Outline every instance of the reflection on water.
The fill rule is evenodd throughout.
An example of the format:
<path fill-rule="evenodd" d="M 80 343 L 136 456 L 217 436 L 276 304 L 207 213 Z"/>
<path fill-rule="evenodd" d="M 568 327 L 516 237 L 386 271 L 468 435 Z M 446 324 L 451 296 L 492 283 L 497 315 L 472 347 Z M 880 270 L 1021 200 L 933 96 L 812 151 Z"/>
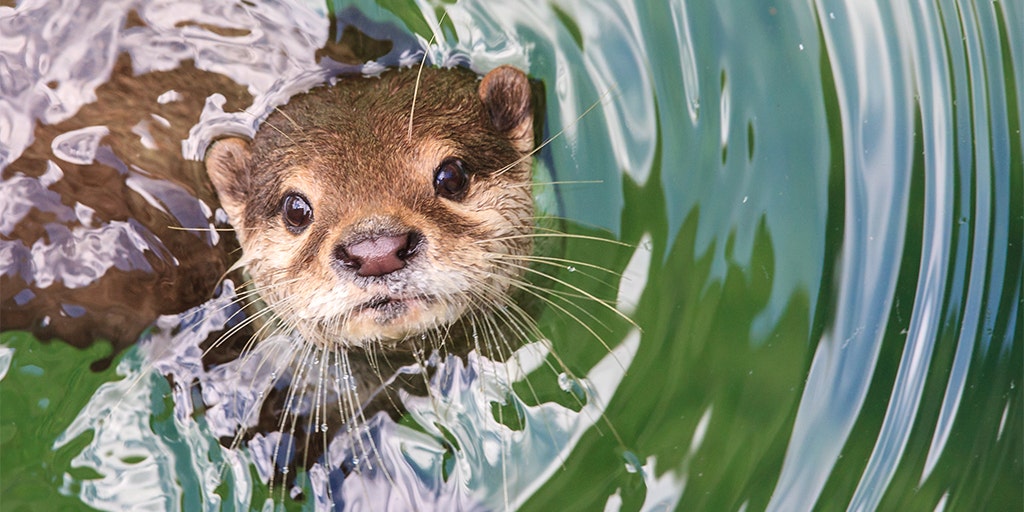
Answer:
<path fill-rule="evenodd" d="M 917 431 L 919 438 L 932 433 L 923 468 L 917 469 L 918 486 L 929 480 L 946 445 L 967 381 L 972 350 L 988 344 L 994 329 L 979 329 L 979 318 L 985 314 L 994 323 L 1002 315 L 1007 340 L 1014 338 L 1016 310 L 1020 295 L 1019 233 L 991 223 L 991 211 L 1010 202 L 1012 174 L 1019 180 L 1021 162 L 1012 165 L 1009 156 L 1020 143 L 1005 139 L 1006 131 L 993 140 L 988 127 L 1020 123 L 1020 107 L 1007 105 L 1005 96 L 1016 88 L 1013 69 L 1001 69 L 1011 56 L 1001 56 L 999 39 L 1012 40 L 1013 25 L 1003 25 L 1003 5 L 952 5 L 939 10 L 854 4 L 817 9 L 837 86 L 834 96 L 844 125 L 842 145 L 845 173 L 845 239 L 836 300 L 837 318 L 818 344 L 794 428 L 791 444 L 773 503 L 782 511 L 805 507 L 815 502 L 827 480 L 826 468 L 834 466 L 867 399 L 882 348 L 892 334 L 883 329 L 887 322 L 903 326 L 897 335 L 905 339 L 877 438 L 849 504 L 852 509 L 867 510 L 879 506 L 901 465 L 919 468 L 921 460 L 905 463 L 901 459 L 911 445 L 915 419 L 933 425 Z M 905 291 L 896 291 L 901 275 L 916 275 L 911 303 L 898 303 Z M 1016 289 L 1017 299 L 980 304 L 986 289 L 1001 297 L 1004 285 Z M 926 391 L 941 397 L 938 417 L 917 417 L 924 411 Z M 948 368 L 948 381 L 935 383 L 933 362 Z M 1012 391 L 999 408 L 1003 413 L 1020 400 Z M 1019 374 L 992 390 L 1011 391 Z M 1015 250 L 1016 268 L 1003 266 Z M 905 498 L 889 490 L 892 504 Z M 893 265 L 896 254 L 904 254 L 902 265 Z M 983 39 L 988 39 L 988 55 L 982 55 Z M 986 76 L 980 69 L 987 64 L 993 70 Z"/>
<path fill-rule="evenodd" d="M 539 155 L 538 182 L 538 201 L 581 235 L 610 233 L 638 249 L 618 251 L 583 239 L 565 243 L 564 256 L 625 272 L 615 283 L 619 301 L 644 331 L 627 331 L 609 314 L 595 310 L 587 323 L 611 325 L 602 343 L 552 309 L 538 319 L 550 342 L 527 344 L 514 362 L 444 360 L 430 384 L 444 403 L 406 396 L 407 418 L 372 417 L 366 426 L 392 479 L 368 467 L 341 480 L 315 467 L 305 478 L 310 503 L 362 506 L 427 502 L 489 508 L 578 509 L 1007 509 L 1024 502 L 1021 301 L 1024 234 L 1024 144 L 1021 137 L 1024 12 L 1018 2 L 889 5 L 884 2 L 749 3 L 653 2 L 409 2 L 400 8 L 319 4 L 146 2 L 135 6 L 151 26 L 124 26 L 131 2 L 73 5 L 41 2 L 0 11 L 0 168 L 15 160 L 30 144 L 33 123 L 64 121 L 87 103 L 120 52 L 129 52 L 140 71 L 169 69 L 186 58 L 246 85 L 258 114 L 337 71 L 314 57 L 329 35 L 330 16 L 397 25 L 401 33 L 384 64 L 411 64 L 422 47 L 435 62 L 465 62 L 481 72 L 503 62 L 518 65 L 545 83 L 547 136 L 562 133 Z M 204 333 L 225 320 L 214 313 L 218 298 L 199 308 L 198 332 L 180 328 L 180 316 L 165 316 L 140 347 L 122 356 L 116 374 L 100 374 L 58 413 L 50 405 L 67 390 L 33 384 L 65 367 L 45 358 L 49 350 L 67 364 L 103 354 L 70 352 L 4 332 L 2 412 L 4 448 L 27 442 L 27 454 L 3 464 L 4 497 L 29 474 L 49 471 L 31 489 L 56 489 L 101 509 L 146 502 L 169 508 L 255 507 L 272 492 L 259 479 L 259 442 L 245 452 L 220 447 L 229 411 L 217 406 L 193 414 L 187 386 L 168 389 L 161 373 L 207 382 L 203 390 L 231 389 L 231 371 L 203 368 L 196 358 Z M 62 204 L 49 187 L 64 178 L 58 163 L 38 177 L 4 176 L 0 226 L 4 271 L 44 279 L 96 278 L 126 255 L 92 250 L 99 268 L 64 269 L 25 258 L 9 227 L 36 209 L 101 233 L 123 229 L 113 222 L 93 226 L 88 210 Z M 194 158 L 216 132 L 251 133 L 261 117 L 226 114 L 214 97 L 182 148 Z M 66 162 L 93 158 L 102 126 L 66 135 L 54 149 Z M 549 349 L 584 379 L 560 388 L 542 359 Z M 63 427 L 36 447 L 19 418 L 47 418 Z M 206 226 L 215 214 L 195 204 L 173 214 L 191 225 Z M 587 283 L 583 268 L 565 268 L 558 278 Z M 140 194 L 166 191 L 156 182 L 135 182 Z M 336 461 L 359 452 L 338 439 Z M 43 471 L 34 460 L 57 456 L 60 462 Z M 493 411 L 518 411 L 520 425 Z M 559 401 L 582 392 L 585 405 Z M 155 339 L 175 350 L 151 352 Z M 237 395 L 223 404 L 256 399 Z"/>

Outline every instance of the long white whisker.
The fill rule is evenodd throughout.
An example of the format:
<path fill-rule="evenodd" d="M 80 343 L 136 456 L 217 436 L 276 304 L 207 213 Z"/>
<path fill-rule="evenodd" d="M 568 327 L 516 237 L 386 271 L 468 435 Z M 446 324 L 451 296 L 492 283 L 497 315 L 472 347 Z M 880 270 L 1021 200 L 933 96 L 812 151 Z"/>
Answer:
<path fill-rule="evenodd" d="M 574 120 L 565 126 L 555 134 L 550 137 L 531 151 L 522 157 L 500 169 L 492 175 L 496 176 L 500 175 L 515 167 L 531 158 L 542 149 L 561 136 L 570 128 L 574 126 L 578 123 L 609 96 L 614 88 L 607 91 L 596 101 L 592 104 Z"/>
<path fill-rule="evenodd" d="M 429 48 L 434 42 L 436 38 L 437 32 L 441 30 L 441 25 L 446 17 L 448 12 L 444 12 L 438 22 L 438 29 L 433 33 L 424 50 L 424 54 L 419 65 L 415 82 L 412 102 L 409 115 L 408 140 L 411 141 L 413 134 L 413 127 L 415 108 L 421 81 L 422 72 L 428 55 Z"/>
<path fill-rule="evenodd" d="M 528 233 L 524 234 L 509 235 L 491 238 L 484 240 L 477 240 L 472 243 L 477 244 L 484 244 L 496 241 L 500 241 L 520 239 L 553 237 L 551 238 L 565 238 L 587 240 L 608 243 L 625 247 L 632 247 L 630 244 L 616 240 L 587 235 L 559 233 Z"/>

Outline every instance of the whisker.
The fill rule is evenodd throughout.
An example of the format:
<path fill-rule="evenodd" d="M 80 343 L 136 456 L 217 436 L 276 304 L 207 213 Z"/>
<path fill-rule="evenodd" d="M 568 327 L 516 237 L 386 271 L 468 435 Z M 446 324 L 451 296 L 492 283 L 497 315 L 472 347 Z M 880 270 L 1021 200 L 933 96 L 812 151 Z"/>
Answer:
<path fill-rule="evenodd" d="M 572 234 L 557 232 L 551 233 L 533 233 L 510 235 L 495 237 L 484 240 L 476 240 L 471 243 L 476 244 L 486 244 L 491 242 L 520 239 L 537 238 L 561 238 L 587 240 L 613 244 L 630 248 L 634 247 L 630 244 L 616 240 L 587 235 Z"/>
<path fill-rule="evenodd" d="M 603 184 L 604 180 L 564 180 L 560 181 L 550 181 L 544 182 L 536 181 L 532 181 L 528 183 L 520 184 L 511 184 L 505 185 L 505 188 L 531 188 L 541 186 L 561 185 L 582 184 Z"/>
<path fill-rule="evenodd" d="M 283 110 L 279 107 L 275 107 L 274 110 L 287 120 L 298 130 L 302 130 L 302 126 L 293 118 Z"/>
<path fill-rule="evenodd" d="M 576 125 L 586 116 L 600 104 L 604 102 L 614 89 L 614 87 L 607 91 L 574 120 L 565 126 L 555 134 L 550 137 L 531 151 L 522 157 L 493 173 L 494 177 L 500 175 L 515 167 L 531 158 L 542 149 L 561 136 L 570 128 Z"/>
<path fill-rule="evenodd" d="M 600 271 L 614 277 L 620 278 L 624 277 L 622 273 L 596 264 L 563 258 L 543 256 L 493 253 L 488 255 L 497 260 L 520 260 L 529 263 L 543 264 L 557 268 L 579 273 L 605 284 L 609 284 L 597 277 L 587 273 L 579 272 L 576 267 L 580 267 Z"/>
<path fill-rule="evenodd" d="M 535 321 L 522 307 L 506 294 L 502 293 L 502 307 L 491 307 L 483 310 L 481 314 L 485 316 L 489 314 L 503 318 L 507 326 L 515 331 L 521 340 L 540 339 L 544 337 Z M 559 365 L 560 369 L 575 378 L 574 374 L 555 352 L 550 353 Z M 528 385 L 532 391 L 535 401 L 540 402 L 531 383 L 527 380 Z M 548 364 L 549 369 L 556 374 L 560 370 Z M 486 302 L 486 298 L 481 294 L 476 294 L 481 296 L 481 301 Z"/>
<path fill-rule="evenodd" d="M 526 265 L 521 265 L 497 259 L 497 261 L 504 265 L 521 270 L 525 273 L 542 277 L 563 285 L 577 292 L 575 294 L 542 287 L 540 285 L 530 284 L 530 285 L 543 290 L 566 297 L 581 298 L 600 304 L 608 308 L 614 309 L 614 302 L 607 299 L 601 299 L 577 286 L 572 285 L 565 281 L 546 273 Z M 596 281 L 600 284 L 613 288 L 610 284 L 595 277 L 582 272 L 575 272 Z M 624 315 L 616 310 L 616 313 L 620 316 Z"/>
<path fill-rule="evenodd" d="M 442 15 L 438 22 L 438 30 L 434 31 L 426 47 L 418 69 L 414 87 L 412 102 L 409 115 L 408 140 L 411 141 L 413 134 L 413 127 L 415 108 L 421 81 L 422 72 L 427 58 L 429 48 L 434 42 L 443 22 L 447 15 L 447 10 Z"/>
<path fill-rule="evenodd" d="M 317 158 L 321 156 L 315 144 L 308 145 L 300 145 L 296 140 L 283 130 L 270 121 L 269 118 L 262 120 L 261 127 L 266 126 L 279 134 L 290 142 L 293 146 L 301 149 L 303 153 L 309 155 L 308 151 L 311 147 Z M 275 105 L 274 111 L 280 114 L 293 124 L 298 129 L 301 131 L 301 126 L 292 118 L 280 108 Z M 254 117 L 259 117 L 245 109 L 244 112 Z"/>
<path fill-rule="evenodd" d="M 225 332 L 208 348 L 202 354 L 204 357 L 236 333 L 255 322 L 259 321 L 261 317 L 268 316 L 274 319 L 277 315 L 273 307 L 268 306 L 247 317 L 241 322 L 233 326 Z M 218 312 L 231 306 L 242 302 L 253 296 L 261 296 L 261 293 L 278 286 L 283 286 L 298 281 L 298 277 L 280 283 L 276 283 L 272 286 L 259 287 L 236 295 L 236 298 L 227 304 L 214 311 Z M 233 313 L 227 320 L 229 321 L 238 315 L 244 313 L 244 307 Z M 251 338 L 243 349 L 243 353 L 250 348 L 255 341 Z M 282 310 L 281 306 L 288 306 L 287 302 L 273 305 Z"/>
<path fill-rule="evenodd" d="M 212 231 L 221 232 L 234 232 L 239 230 L 237 228 L 229 227 L 220 228 L 214 227 L 204 227 L 194 228 L 170 225 L 166 225 L 165 227 L 170 230 L 190 232 L 208 232 Z M 255 231 L 257 228 L 243 228 L 246 230 Z"/>
<path fill-rule="evenodd" d="M 480 316 L 491 326 L 490 330 L 493 335 L 499 337 L 511 352 L 511 347 L 504 335 L 501 328 L 497 326 L 497 317 L 485 314 Z M 542 403 L 533 382 L 524 374 L 523 379 L 535 403 Z M 510 395 L 514 392 L 511 387 L 514 380 L 510 374 L 511 370 L 506 363 L 506 380 L 509 384 L 507 391 Z M 519 316 L 528 322 L 534 323 L 529 315 L 519 307 L 515 306 Z M 517 368 L 523 369 L 524 365 L 520 358 L 519 353 L 512 351 L 511 355 L 515 360 Z M 517 329 L 513 324 L 519 323 L 514 317 L 506 316 L 505 321 L 508 328 Z M 551 438 L 555 437 L 554 430 L 551 425 L 545 422 L 543 424 Z M 582 410 L 584 405 L 578 394 L 570 393 Z M 576 378 L 569 369 L 562 364 L 562 371 L 574 379 Z M 546 364 L 553 374 L 558 374 L 557 370 L 545 359 Z M 532 337 L 538 339 L 543 337 L 538 331 L 535 336 L 521 338 L 525 340 Z M 499 408 L 499 422 L 503 422 L 503 409 Z M 560 463 L 564 466 L 565 460 L 559 453 Z M 517 414 L 522 414 L 517 407 Z"/>
<path fill-rule="evenodd" d="M 580 380 L 562 359 L 556 351 L 552 349 L 548 353 L 558 364 L 560 369 L 571 379 L 575 381 Z M 616 440 L 620 447 L 625 447 L 625 443 L 615 427 L 606 415 L 601 414 L 601 418 L 608 429 Z M 506 302 L 511 304 L 513 309 L 518 311 L 518 317 L 535 326 L 536 322 L 521 308 L 506 296 Z M 582 409 L 585 405 L 579 396 L 575 393 L 569 393 L 578 405 Z M 529 379 L 524 380 L 530 388 L 536 402 L 540 402 Z M 511 317 L 506 314 L 506 324 L 513 328 L 516 322 Z M 547 363 L 548 368 L 554 373 L 558 373 L 559 370 Z M 520 331 L 520 335 L 522 339 L 529 339 L 531 338 Z M 601 337 L 595 336 L 600 340 L 607 350 L 608 346 Z M 586 328 L 586 324 L 581 323 L 578 318 L 572 317 L 581 325 Z M 543 296 L 537 299 L 547 302 Z M 536 337 L 542 337 L 538 330 Z M 500 309 L 495 309 L 494 312 L 500 312 Z M 621 362 L 616 359 L 622 367 Z M 553 304 L 557 309 L 557 305 Z"/>
<path fill-rule="evenodd" d="M 614 356 L 614 353 L 609 345 L 602 336 L 598 335 L 596 331 L 577 316 L 559 304 L 537 292 L 532 290 L 527 287 L 520 287 L 521 290 L 535 297 L 553 307 L 575 321 L 592 335 L 596 339 L 597 339 L 609 354 L 612 354 L 621 369 L 625 372 L 627 368 L 618 358 Z"/>

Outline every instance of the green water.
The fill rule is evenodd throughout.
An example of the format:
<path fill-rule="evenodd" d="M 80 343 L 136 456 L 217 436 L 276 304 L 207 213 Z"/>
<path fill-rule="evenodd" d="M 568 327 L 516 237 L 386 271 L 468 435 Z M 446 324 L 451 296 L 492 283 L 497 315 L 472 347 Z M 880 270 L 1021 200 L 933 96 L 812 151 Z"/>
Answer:
<path fill-rule="evenodd" d="M 576 234 L 615 238 L 630 247 L 580 239 L 566 240 L 563 257 L 627 273 L 595 282 L 578 269 L 563 269 L 556 276 L 621 304 L 640 329 L 639 343 L 602 414 L 562 459 L 533 447 L 557 468 L 525 497 L 524 510 L 1021 510 L 1024 505 L 1024 341 L 1021 318 L 1024 238 L 1024 140 L 1021 136 L 1024 15 L 1020 2 L 947 2 L 891 6 L 886 3 L 606 2 L 452 3 L 354 2 L 364 16 L 434 40 L 436 51 L 461 50 L 475 66 L 517 64 L 545 83 L 547 137 L 565 131 L 539 154 L 538 181 L 575 182 L 541 188 L 539 202 Z M 139 371 L 138 352 L 119 353 L 108 370 L 92 371 L 89 365 L 111 355 L 103 343 L 85 351 L 4 331 L 0 392 L 0 509 L 118 507 L 118 496 L 104 496 L 97 461 L 73 463 L 94 439 L 91 434 L 62 438 L 105 383 L 119 381 L 118 365 Z M 267 490 L 240 477 L 212 487 L 195 473 L 224 456 L 198 413 L 193 425 L 171 419 L 174 403 L 167 384 L 154 377 L 143 422 L 177 459 L 127 458 L 124 466 L 159 465 L 165 492 L 158 508 L 258 508 Z M 539 312 L 540 327 L 571 372 L 584 376 L 634 332 L 629 324 L 594 303 L 582 315 L 600 339 L 553 307 Z M 538 371 L 534 389 L 515 387 L 525 403 L 559 399 L 552 372 Z M 481 472 L 481 487 L 503 487 L 500 477 Z"/>

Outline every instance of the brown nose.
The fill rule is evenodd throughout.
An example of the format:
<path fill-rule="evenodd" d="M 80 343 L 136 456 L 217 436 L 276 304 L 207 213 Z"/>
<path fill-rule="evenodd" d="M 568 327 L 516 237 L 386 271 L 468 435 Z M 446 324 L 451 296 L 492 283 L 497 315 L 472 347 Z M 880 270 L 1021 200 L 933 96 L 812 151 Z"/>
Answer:
<path fill-rule="evenodd" d="M 386 235 L 369 238 L 347 245 L 339 245 L 335 251 L 335 256 L 345 267 L 355 270 L 358 276 L 382 276 L 396 271 L 405 267 L 408 260 L 414 256 L 422 236 L 415 232 L 410 232 L 402 235 Z"/>

